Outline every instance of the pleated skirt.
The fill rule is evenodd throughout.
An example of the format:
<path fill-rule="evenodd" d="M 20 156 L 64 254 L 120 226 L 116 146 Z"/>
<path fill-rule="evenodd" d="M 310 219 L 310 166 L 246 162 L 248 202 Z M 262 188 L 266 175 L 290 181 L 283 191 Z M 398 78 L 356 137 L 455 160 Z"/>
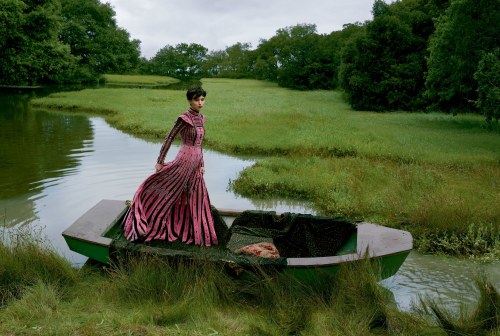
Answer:
<path fill-rule="evenodd" d="M 203 161 L 202 150 L 200 146 L 183 145 L 174 160 L 164 165 L 162 169 L 148 177 L 139 187 L 134 196 L 133 201 L 123 221 L 125 237 L 129 240 L 134 241 L 166 240 L 171 241 L 180 240 L 185 243 L 206 246 L 216 245 L 218 242 L 214 226 L 209 197 L 202 173 L 200 169 Z"/>

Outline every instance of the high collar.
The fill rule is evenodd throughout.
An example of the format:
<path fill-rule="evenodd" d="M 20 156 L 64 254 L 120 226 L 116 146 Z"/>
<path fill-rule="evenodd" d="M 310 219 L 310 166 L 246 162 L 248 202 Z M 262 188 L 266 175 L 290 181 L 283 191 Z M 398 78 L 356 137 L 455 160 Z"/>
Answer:
<path fill-rule="evenodd" d="M 196 116 L 200 114 L 199 112 L 195 110 L 191 107 L 190 107 L 188 111 L 190 114 L 191 112 L 191 114 Z"/>

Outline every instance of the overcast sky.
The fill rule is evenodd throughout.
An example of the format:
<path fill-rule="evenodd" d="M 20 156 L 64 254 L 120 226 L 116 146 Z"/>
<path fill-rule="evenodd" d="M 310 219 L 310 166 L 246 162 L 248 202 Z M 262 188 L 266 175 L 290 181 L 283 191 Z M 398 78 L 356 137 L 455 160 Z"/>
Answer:
<path fill-rule="evenodd" d="M 222 50 L 238 42 L 251 44 L 253 49 L 257 47 L 260 39 L 268 39 L 274 36 L 278 29 L 301 24 L 316 24 L 318 34 L 327 34 L 333 31 L 341 30 L 344 24 L 372 20 L 371 10 L 374 0 L 100 0 L 110 3 L 116 13 L 117 24 L 128 31 L 133 39 L 140 39 L 142 55 L 149 59 L 166 45 L 174 46 L 180 43 L 196 43 L 206 47 L 209 51 Z"/>

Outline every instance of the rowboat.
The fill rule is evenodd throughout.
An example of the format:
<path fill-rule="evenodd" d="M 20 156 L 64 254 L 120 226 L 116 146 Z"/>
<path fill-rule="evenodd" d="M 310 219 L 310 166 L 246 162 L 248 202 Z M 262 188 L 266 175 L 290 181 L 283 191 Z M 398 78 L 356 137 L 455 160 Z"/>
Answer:
<path fill-rule="evenodd" d="M 120 200 L 101 200 L 66 229 L 62 234 L 70 250 L 86 256 L 91 260 L 104 264 L 109 264 L 124 254 L 129 252 L 169 257 L 202 258 L 219 262 L 225 262 L 243 268 L 270 265 L 299 279 L 308 279 L 320 273 L 328 274 L 336 272 L 342 264 L 355 262 L 367 258 L 375 263 L 379 279 L 384 279 L 394 275 L 401 266 L 412 249 L 412 235 L 408 232 L 366 222 L 355 222 L 339 219 L 311 215 L 281 214 L 271 211 L 241 211 L 225 209 L 217 209 L 217 215 L 214 219 L 222 219 L 228 232 L 224 234 L 226 241 L 221 242 L 220 246 L 204 247 L 168 242 L 135 243 L 127 241 L 123 236 L 121 222 L 128 208 L 125 202 Z M 267 258 L 241 253 L 243 245 L 261 242 L 274 244 L 279 252 L 279 257 Z"/>

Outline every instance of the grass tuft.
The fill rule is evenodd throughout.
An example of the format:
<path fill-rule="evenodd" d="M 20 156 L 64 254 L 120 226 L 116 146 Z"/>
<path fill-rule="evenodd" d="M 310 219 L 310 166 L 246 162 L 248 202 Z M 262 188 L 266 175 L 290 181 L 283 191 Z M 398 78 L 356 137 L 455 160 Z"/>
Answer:
<path fill-rule="evenodd" d="M 472 313 L 468 314 L 462 310 L 458 316 L 447 310 L 441 307 L 434 301 L 426 302 L 422 300 L 422 305 L 427 313 L 430 313 L 436 320 L 441 328 L 448 335 L 497 335 L 500 331 L 500 296 L 498 292 L 491 283 L 483 276 L 477 280 L 477 285 L 480 291 L 480 296 L 478 304 L 476 308 Z"/>
<path fill-rule="evenodd" d="M 201 302 L 208 306 L 220 306 L 231 301 L 232 290 L 234 284 L 229 276 L 222 271 L 222 266 L 203 260 L 170 261 L 160 258 L 139 256 L 124 260 L 110 269 L 110 275 L 114 280 L 114 286 L 120 298 L 128 302 L 149 302 L 153 301 L 184 306 L 189 302 Z M 198 308 L 193 306 L 192 310 Z"/>
<path fill-rule="evenodd" d="M 41 282 L 45 284 L 54 286 L 62 291 L 73 284 L 77 279 L 77 275 L 75 271 L 66 260 L 49 247 L 40 244 L 39 238 L 30 236 L 32 234 L 16 232 L 3 237 L 5 239 L 0 245 L 0 307 L 4 305 L 13 299 L 18 298 L 22 296 L 27 287 L 36 285 Z"/>
<path fill-rule="evenodd" d="M 34 284 L 20 289 L 21 296 L 8 307 L 4 312 L 10 319 L 17 320 L 22 320 L 26 321 L 50 318 L 57 318 L 58 308 L 61 302 L 61 296 L 59 290 L 51 284 L 47 284 L 39 280 Z"/>

